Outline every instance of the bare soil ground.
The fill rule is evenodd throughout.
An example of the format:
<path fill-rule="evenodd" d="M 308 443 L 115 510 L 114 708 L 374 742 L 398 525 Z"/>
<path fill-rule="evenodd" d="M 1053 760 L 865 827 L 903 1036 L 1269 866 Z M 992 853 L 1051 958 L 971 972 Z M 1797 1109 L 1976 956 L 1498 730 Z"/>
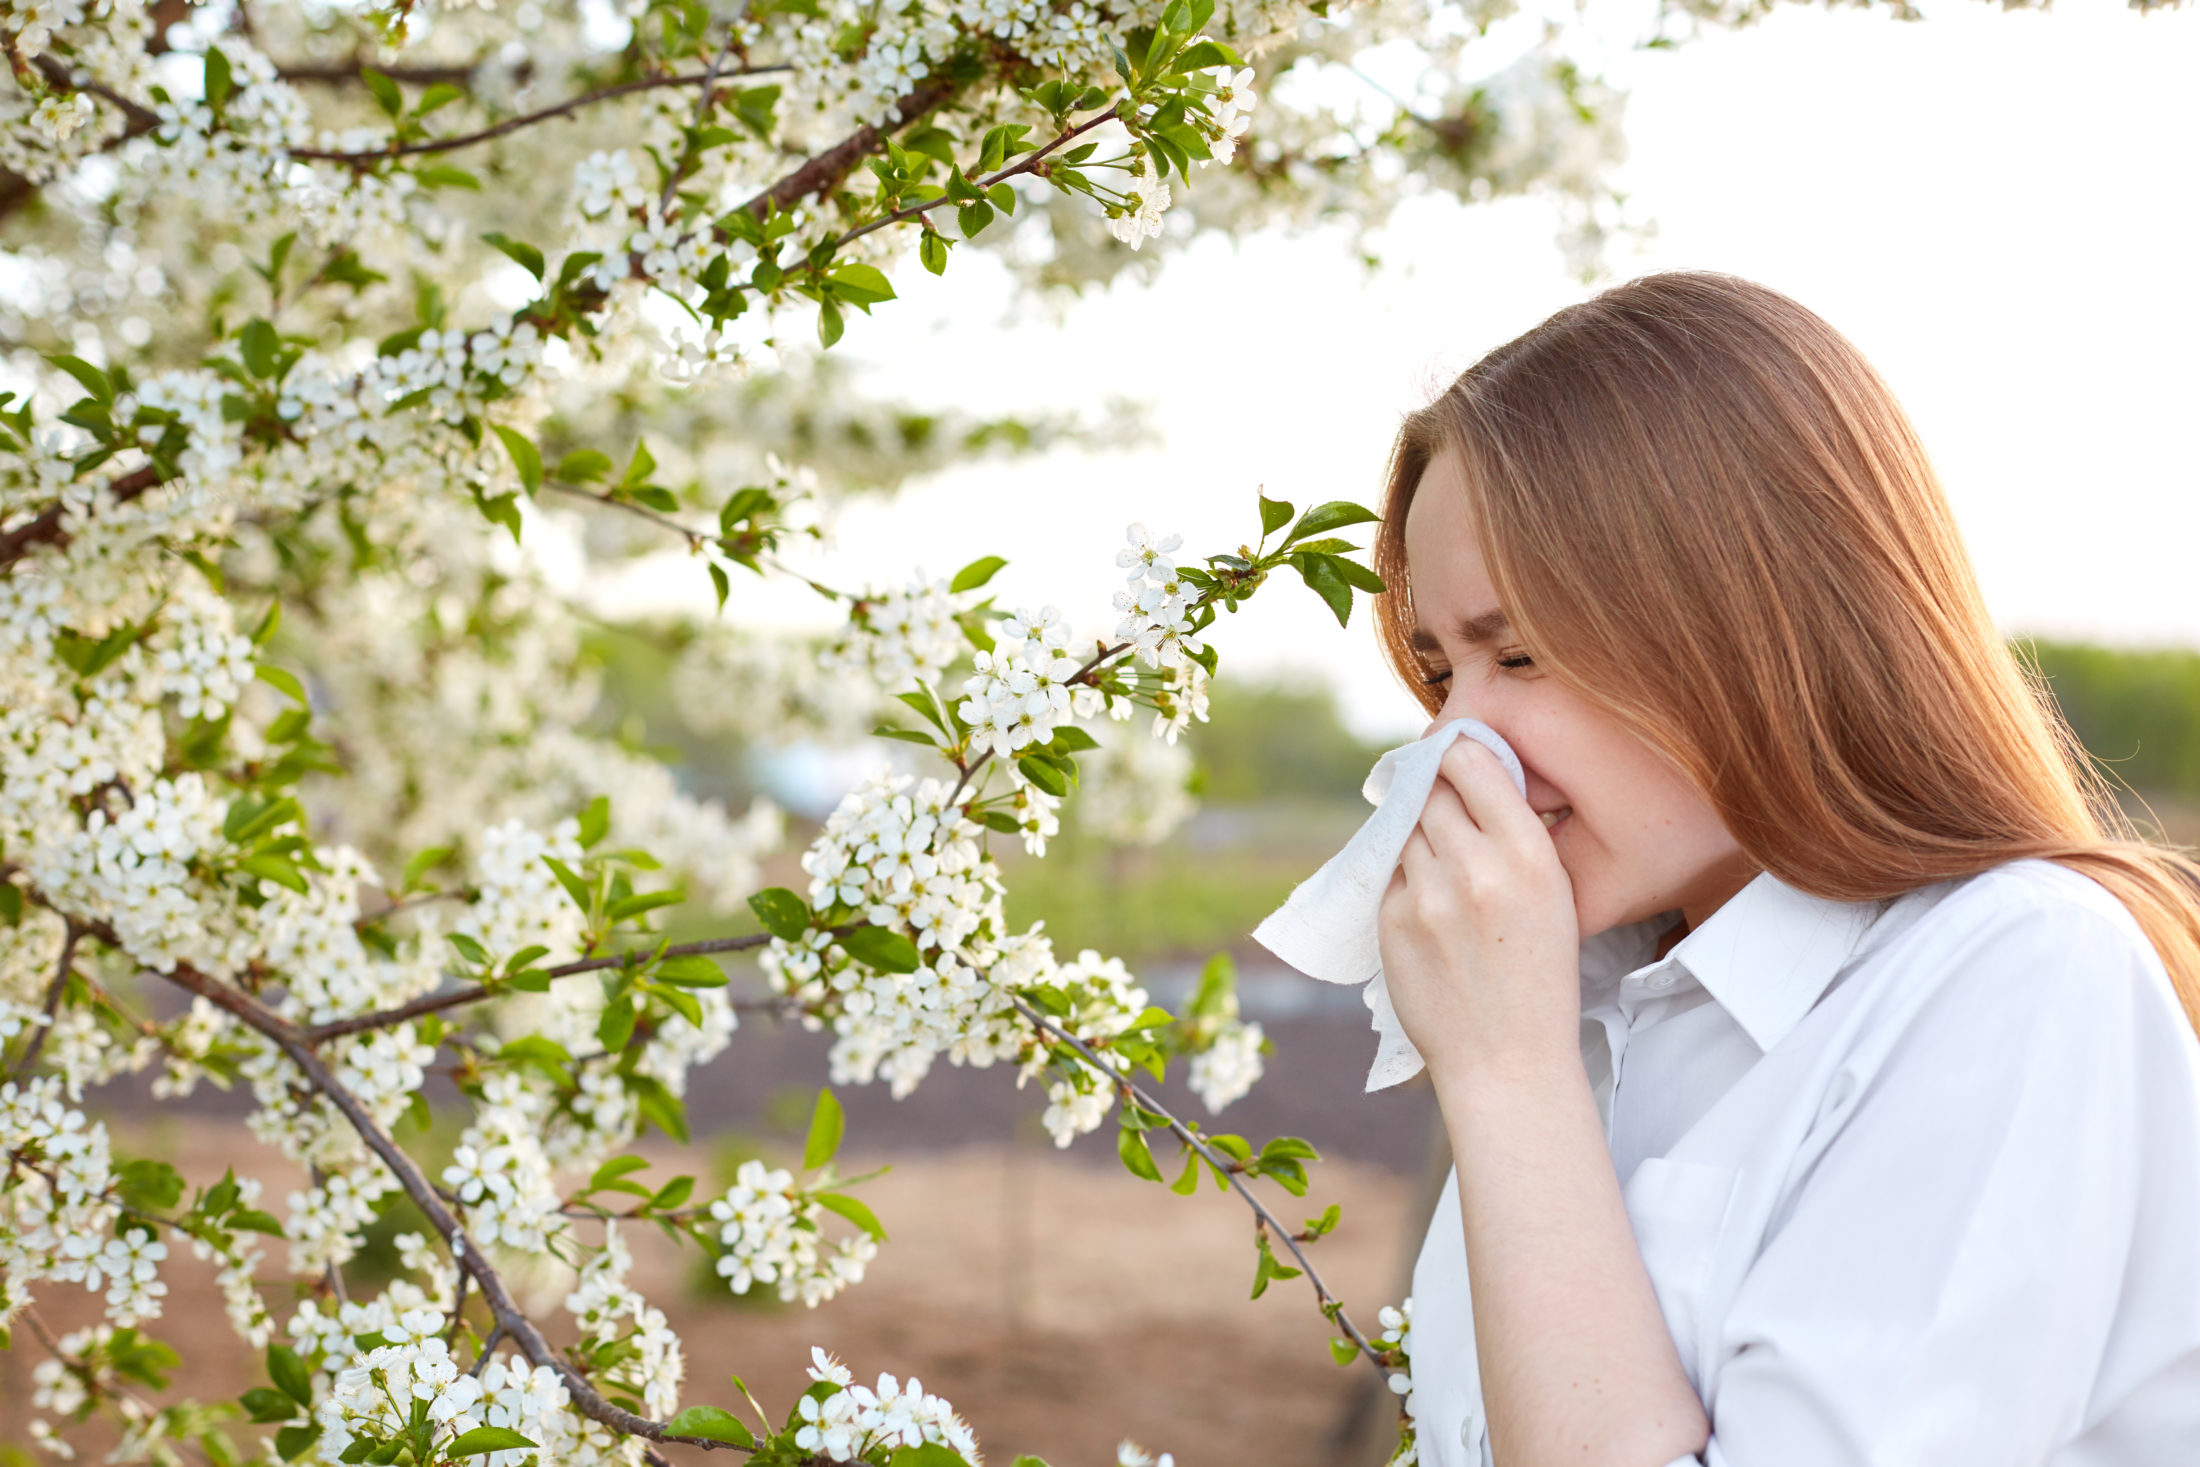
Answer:
<path fill-rule="evenodd" d="M 1337 1368 L 1323 1344 L 1327 1332 L 1301 1279 L 1273 1285 L 1261 1301 L 1247 1301 L 1253 1259 L 1246 1208 L 1206 1186 L 1192 1199 L 1178 1198 L 1090 1155 L 1011 1141 L 942 1152 L 846 1158 L 848 1170 L 891 1161 L 894 1170 L 862 1188 L 892 1236 L 865 1282 L 821 1309 L 737 1300 L 699 1278 L 694 1252 L 676 1255 L 654 1235 L 635 1231 L 636 1283 L 670 1315 L 689 1348 L 686 1402 L 737 1406 L 728 1372 L 739 1371 L 766 1407 L 781 1412 L 800 1390 L 811 1344 L 839 1353 L 861 1376 L 914 1373 L 973 1422 L 993 1461 L 1030 1451 L 1061 1467 L 1113 1463 L 1115 1442 L 1128 1435 L 1190 1467 L 1381 1462 L 1371 1372 Z M 1271 1193 L 1280 1215 L 1295 1223 L 1333 1200 L 1345 1203 L 1344 1225 L 1315 1250 L 1322 1273 L 1364 1323 L 1399 1294 L 1413 1182 L 1391 1168 L 1325 1160 L 1306 1200 Z M 209 1269 L 177 1250 L 165 1316 L 148 1329 L 185 1352 L 177 1390 L 204 1399 L 230 1397 L 259 1380 L 260 1363 L 228 1330 Z M 289 1182 L 233 1121 L 186 1117 L 130 1127 L 118 1138 L 171 1158 L 194 1181 L 210 1180 L 231 1160 L 266 1178 L 274 1202 Z M 15 1350 L 0 1354 L 0 1442 L 23 1442 L 37 1345 L 19 1330 Z M 71 1287 L 48 1287 L 38 1309 L 57 1331 L 96 1319 L 96 1300 Z M 553 1322 L 563 1319 L 555 1286 L 538 1301 Z"/>

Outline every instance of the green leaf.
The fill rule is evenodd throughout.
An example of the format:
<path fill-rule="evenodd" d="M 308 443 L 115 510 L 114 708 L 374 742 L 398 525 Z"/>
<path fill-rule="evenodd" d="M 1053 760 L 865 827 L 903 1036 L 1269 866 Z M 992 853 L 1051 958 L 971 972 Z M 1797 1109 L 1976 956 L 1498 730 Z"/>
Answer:
<path fill-rule="evenodd" d="M 462 89 L 452 84 L 439 82 L 427 87 L 414 109 L 415 117 L 423 117 L 459 99 L 465 95 Z"/>
<path fill-rule="evenodd" d="M 270 1379 L 288 1396 L 302 1406 L 310 1407 L 313 1399 L 311 1377 L 300 1356 L 290 1347 L 277 1343 L 268 1345 L 265 1358 Z"/>
<path fill-rule="evenodd" d="M 606 1005 L 600 1015 L 596 1032 L 599 1041 L 605 1050 L 614 1054 L 624 1050 L 632 1038 L 638 1017 L 636 1007 L 630 998 L 622 997 Z"/>
<path fill-rule="evenodd" d="M 1329 1348 L 1335 1363 L 1341 1366 L 1350 1366 L 1357 1362 L 1360 1353 L 1358 1345 L 1348 1339 L 1331 1337 L 1329 1341 Z"/>
<path fill-rule="evenodd" d="M 878 726 L 871 731 L 873 736 L 884 737 L 936 749 L 940 747 L 932 737 L 915 730 Z"/>
<path fill-rule="evenodd" d="M 479 941 L 465 933 L 453 932 L 445 935 L 446 942 L 456 950 L 468 962 L 476 966 L 485 965 L 489 959 L 489 954 Z"/>
<path fill-rule="evenodd" d="M 567 454 L 560 460 L 555 473 L 559 479 L 577 482 L 592 482 L 606 478 L 612 470 L 612 462 L 606 455 L 594 449 L 580 449 Z"/>
<path fill-rule="evenodd" d="M 653 976 L 657 981 L 687 988 L 716 988 L 725 986 L 729 980 L 725 970 L 707 956 L 699 954 L 689 954 L 668 958 L 658 965 Z"/>
<path fill-rule="evenodd" d="M 543 860 L 580 911 L 585 915 L 593 914 L 593 898 L 589 887 L 582 877 L 563 862 L 544 855 Z"/>
<path fill-rule="evenodd" d="M 841 311 L 828 299 L 820 304 L 817 328 L 821 344 L 828 349 L 844 335 L 845 324 Z"/>
<path fill-rule="evenodd" d="M 1285 543 L 1290 544 L 1340 527 L 1379 520 L 1380 516 L 1363 506 L 1347 501 L 1328 501 L 1307 511 L 1293 528 Z"/>
<path fill-rule="evenodd" d="M 270 1214 L 254 1209 L 240 1209 L 230 1215 L 227 1225 L 234 1229 L 254 1232 L 278 1238 L 285 1235 L 282 1224 Z"/>
<path fill-rule="evenodd" d="M 943 274 L 948 262 L 948 256 L 951 242 L 943 235 L 928 228 L 923 234 L 920 245 L 920 260 L 926 269 L 937 276 Z"/>
<path fill-rule="evenodd" d="M 426 873 L 450 858 L 456 852 L 454 847 L 446 845 L 431 848 L 418 852 L 409 860 L 403 870 L 399 891 L 411 891 Z"/>
<path fill-rule="evenodd" d="M 1263 538 L 1289 522 L 1295 508 L 1290 502 L 1274 500 L 1259 496 Z"/>
<path fill-rule="evenodd" d="M 267 379 L 275 376 L 279 367 L 282 347 L 280 336 L 272 324 L 261 318 L 253 318 L 240 330 L 237 339 L 240 358 L 247 371 L 256 378 Z"/>
<path fill-rule="evenodd" d="M 113 390 L 105 373 L 83 359 L 69 355 L 52 355 L 47 357 L 49 363 L 65 372 L 77 381 L 91 397 L 103 405 L 112 405 Z"/>
<path fill-rule="evenodd" d="M 897 1449 L 888 1460 L 888 1467 L 970 1467 L 965 1458 L 940 1443 L 926 1442 L 916 1447 L 903 1446 Z"/>
<path fill-rule="evenodd" d="M 646 483 L 656 467 L 656 462 L 643 441 L 637 440 L 635 451 L 622 477 L 620 488 L 631 489 Z"/>
<path fill-rule="evenodd" d="M 503 444 L 514 464 L 523 486 L 531 496 L 539 490 L 543 481 L 543 466 L 539 450 L 530 440 L 516 431 L 501 424 L 490 424 L 493 430 Z"/>
<path fill-rule="evenodd" d="M 1311 1237 L 1322 1237 L 1335 1230 L 1341 1219 L 1341 1205 L 1332 1203 L 1321 1216 L 1307 1221 L 1304 1230 Z"/>
<path fill-rule="evenodd" d="M 714 588 L 717 607 L 721 612 L 730 593 L 730 581 L 726 570 L 718 562 L 712 561 L 705 564 Z"/>
<path fill-rule="evenodd" d="M 1186 1155 L 1184 1169 L 1177 1181 L 1170 1185 L 1170 1190 L 1180 1196 L 1191 1196 L 1197 1190 L 1201 1160 L 1197 1152 L 1188 1150 Z"/>
<path fill-rule="evenodd" d="M 592 1175 L 586 1191 L 605 1190 L 630 1173 L 646 1169 L 650 1163 L 643 1157 L 632 1155 L 622 1155 L 608 1160 L 598 1167 Z"/>
<path fill-rule="evenodd" d="M 1190 46 L 1170 64 L 1171 73 L 1184 73 L 1222 66 L 1234 66 L 1239 64 L 1236 54 L 1227 47 L 1211 40 L 1201 40 Z"/>
<path fill-rule="evenodd" d="M 235 90 L 231 65 L 224 53 L 214 47 L 209 47 L 204 56 L 203 71 L 203 90 L 205 99 L 210 109 L 219 111 Z"/>
<path fill-rule="evenodd" d="M 444 1452 L 453 1459 L 507 1449 L 532 1449 L 538 1447 L 537 1443 L 515 1431 L 496 1426 L 481 1426 L 468 1431 L 457 1438 Z"/>
<path fill-rule="evenodd" d="M 986 810 L 980 813 L 980 820 L 988 829 L 1001 833 L 1011 835 L 1019 834 L 1022 828 L 1020 823 L 1013 815 L 1001 810 Z"/>
<path fill-rule="evenodd" d="M 982 200 L 957 208 L 957 223 L 962 235 L 966 239 L 972 238 L 988 227 L 996 215 L 992 205 Z"/>
<path fill-rule="evenodd" d="M 295 675 L 286 670 L 263 663 L 256 665 L 255 672 L 257 677 L 304 706 L 310 704 L 304 686 Z"/>
<path fill-rule="evenodd" d="M 321 1429 L 317 1424 L 286 1426 L 275 1435 L 275 1446 L 278 1454 L 283 1461 L 290 1462 L 296 1460 L 310 1450 L 320 1437 Z"/>
<path fill-rule="evenodd" d="M 698 1438 L 726 1443 L 745 1448 L 754 1446 L 755 1440 L 750 1431 L 733 1415 L 721 1409 L 707 1406 L 693 1406 L 683 1410 L 668 1422 L 666 1428 L 669 1435 Z"/>
<path fill-rule="evenodd" d="M 768 932 L 783 940 L 791 942 L 800 940 L 809 928 L 811 917 L 810 909 L 800 896 L 788 889 L 774 887 L 757 892 L 748 898 L 748 904 Z"/>
<path fill-rule="evenodd" d="M 1333 569 L 1352 586 L 1368 594 L 1377 594 L 1385 589 L 1384 583 L 1374 571 L 1341 555 L 1331 553 L 1326 558 Z"/>
<path fill-rule="evenodd" d="M 185 1185 L 182 1176 L 167 1162 L 151 1159 L 139 1159 L 128 1162 L 116 1170 L 120 1194 L 125 1205 L 142 1211 L 159 1212 L 174 1206 L 181 1198 Z"/>
<path fill-rule="evenodd" d="M 877 971 L 892 973 L 913 973 L 921 964 L 921 956 L 915 944 L 907 937 L 884 927 L 862 926 L 840 937 L 837 942 L 855 960 Z"/>
<path fill-rule="evenodd" d="M 1321 1155 L 1310 1143 L 1298 1137 L 1279 1137 L 1268 1142 L 1261 1149 L 1260 1156 L 1263 1164 L 1282 1159 L 1296 1159 L 1319 1160 Z"/>
<path fill-rule="evenodd" d="M 500 232 L 491 232 L 481 236 L 484 241 L 490 244 L 526 269 L 539 281 L 544 278 L 546 266 L 545 257 L 540 249 L 530 244 L 512 239 Z"/>
<path fill-rule="evenodd" d="M 1316 592 L 1335 614 L 1341 626 L 1348 625 L 1352 606 L 1352 587 L 1336 569 L 1333 558 L 1314 555 L 1295 555 L 1292 560 L 1308 587 Z"/>
<path fill-rule="evenodd" d="M 819 1205 L 845 1218 L 881 1243 L 887 1240 L 887 1234 L 879 1220 L 869 1207 L 854 1197 L 838 1193 L 816 1193 L 813 1198 Z"/>
<path fill-rule="evenodd" d="M 897 298 L 887 278 L 873 266 L 856 262 L 849 262 L 836 267 L 830 275 L 836 297 L 865 308 L 871 304 Z"/>
<path fill-rule="evenodd" d="M 686 899 L 683 889 L 673 888 L 664 890 L 635 894 L 615 901 L 607 909 L 606 915 L 613 920 L 624 920 L 661 907 L 676 904 Z"/>
<path fill-rule="evenodd" d="M 997 556 L 987 556 L 973 561 L 957 572 L 950 584 L 950 591 L 955 592 L 973 590 L 983 586 L 1001 569 L 1008 563 L 1004 558 Z"/>
<path fill-rule="evenodd" d="M 1068 779 L 1059 768 L 1035 757 L 1025 756 L 1017 761 L 1017 769 L 1031 784 L 1048 794 L 1060 798 L 1068 793 Z"/>
<path fill-rule="evenodd" d="M 244 1392 L 240 1399 L 249 1419 L 256 1423 L 267 1424 L 290 1421 L 298 1415 L 299 1404 L 283 1392 L 265 1387 L 255 1387 Z"/>
<path fill-rule="evenodd" d="M 1135 1176 L 1158 1183 L 1163 1180 L 1161 1174 L 1142 1131 L 1126 1124 L 1118 1129 L 1118 1154 L 1125 1167 Z"/>
<path fill-rule="evenodd" d="M 805 1170 L 815 1170 L 824 1166 L 837 1154 L 845 1128 L 844 1110 L 831 1090 L 827 1087 L 820 1089 L 816 1100 L 805 1146 L 803 1164 Z"/>
<path fill-rule="evenodd" d="M 592 847 L 602 840 L 608 832 L 610 809 L 608 796 L 599 795 L 590 801 L 578 815 L 578 838 L 583 850 Z"/>
<path fill-rule="evenodd" d="M 401 116 L 403 109 L 402 95 L 396 82 L 384 73 L 370 68 L 361 68 L 360 77 L 381 107 L 393 120 Z"/>
<path fill-rule="evenodd" d="M 657 1192 L 649 1197 L 647 1207 L 653 1211 L 669 1211 L 677 1209 L 694 1193 L 695 1181 L 694 1177 L 682 1175 L 671 1179 Z"/>
<path fill-rule="evenodd" d="M 416 169 L 414 175 L 421 187 L 426 188 L 456 187 L 479 191 L 482 186 L 478 178 L 466 170 L 447 164 L 437 164 Z"/>
<path fill-rule="evenodd" d="M 1058 728 L 1048 747 L 1056 753 L 1072 753 L 1088 751 L 1099 748 L 1099 742 L 1089 733 L 1080 727 L 1065 724 Z"/>

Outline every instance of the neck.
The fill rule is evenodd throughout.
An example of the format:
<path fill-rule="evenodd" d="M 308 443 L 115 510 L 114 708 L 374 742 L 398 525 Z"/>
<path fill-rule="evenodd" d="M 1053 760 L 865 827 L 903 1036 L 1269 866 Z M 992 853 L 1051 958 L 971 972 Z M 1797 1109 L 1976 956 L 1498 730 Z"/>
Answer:
<path fill-rule="evenodd" d="M 1660 936 L 1655 953 L 1656 958 L 1663 958 L 1683 938 L 1700 927 L 1721 907 L 1759 874 L 1761 869 L 1744 861 L 1733 866 L 1708 873 L 1680 906 L 1682 921 Z"/>

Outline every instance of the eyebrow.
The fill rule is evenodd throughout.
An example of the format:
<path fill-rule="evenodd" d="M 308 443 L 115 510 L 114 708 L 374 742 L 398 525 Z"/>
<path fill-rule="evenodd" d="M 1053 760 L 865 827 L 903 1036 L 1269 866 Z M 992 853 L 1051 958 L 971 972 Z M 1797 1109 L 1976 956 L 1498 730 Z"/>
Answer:
<path fill-rule="evenodd" d="M 1509 619 L 1502 609 L 1462 620 L 1457 624 L 1456 635 L 1468 645 L 1477 645 L 1493 641 L 1510 626 Z M 1420 651 L 1440 651 L 1440 640 L 1432 633 L 1417 627 L 1410 636 L 1411 646 Z"/>

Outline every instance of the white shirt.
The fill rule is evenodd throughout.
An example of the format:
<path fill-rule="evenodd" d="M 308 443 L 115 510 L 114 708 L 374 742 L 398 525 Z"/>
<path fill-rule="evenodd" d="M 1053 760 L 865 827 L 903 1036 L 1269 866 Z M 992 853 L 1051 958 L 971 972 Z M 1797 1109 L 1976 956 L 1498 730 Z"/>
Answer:
<path fill-rule="evenodd" d="M 1638 1244 L 1681 1360 L 1712 1422 L 1706 1467 L 2193 1467 L 2200 1462 L 2200 1050 L 2157 955 L 2126 908 L 2095 881 L 2046 861 L 2025 860 L 1875 904 L 1814 899 L 1762 874 L 1658 961 L 1651 954 L 1677 913 L 1614 929 L 1582 944 L 1583 1047 Z M 1423 1464 L 1483 1467 L 1492 1462 L 1482 1408 L 1455 1170 L 1435 1213 L 1414 1274 L 1412 1401 Z"/>

